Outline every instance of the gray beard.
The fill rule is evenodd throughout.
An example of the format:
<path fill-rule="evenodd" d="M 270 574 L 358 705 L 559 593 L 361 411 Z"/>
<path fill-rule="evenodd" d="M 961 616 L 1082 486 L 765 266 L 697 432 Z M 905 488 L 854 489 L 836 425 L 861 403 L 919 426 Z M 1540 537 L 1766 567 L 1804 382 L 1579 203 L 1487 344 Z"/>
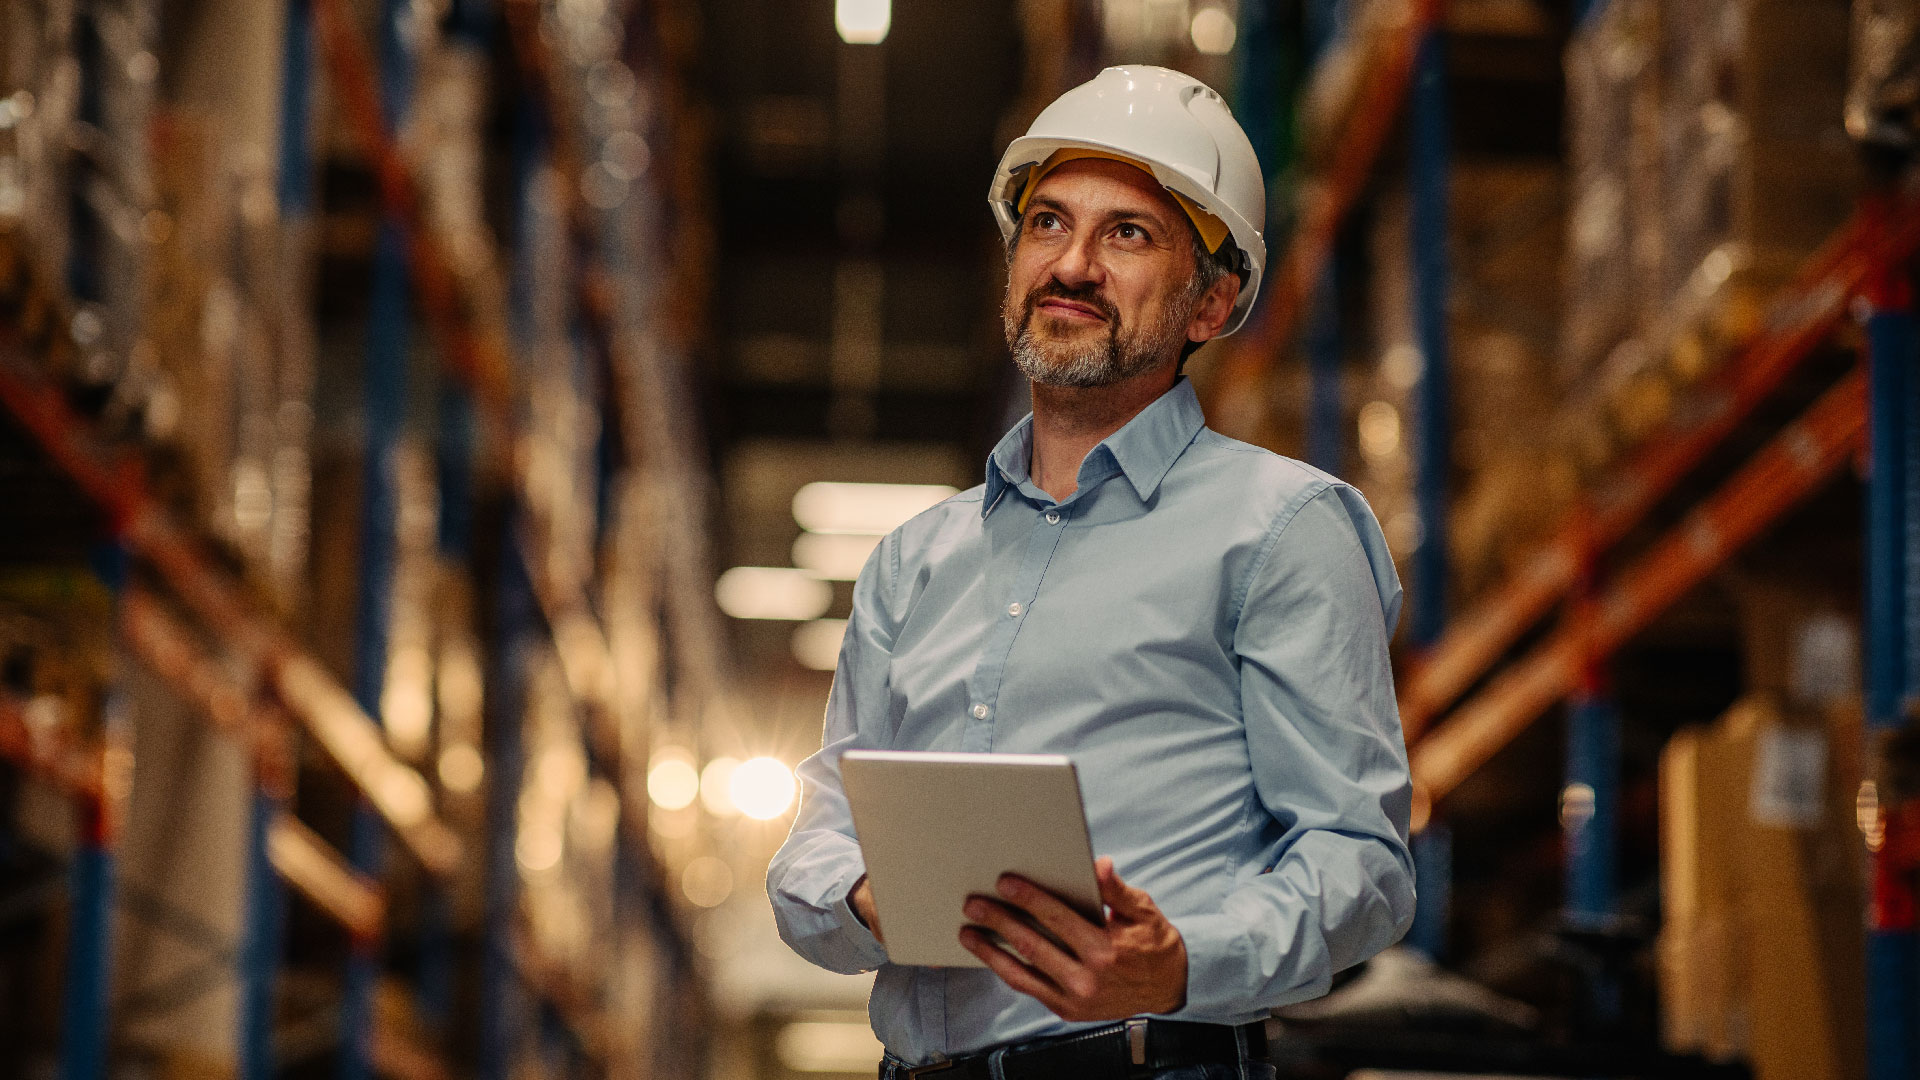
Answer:
<path fill-rule="evenodd" d="M 1178 355 L 1186 340 L 1184 331 L 1198 298 L 1184 294 L 1175 298 L 1145 325 L 1128 328 L 1111 319 L 1106 335 L 1082 335 L 1070 341 L 1038 340 L 1031 327 L 1034 305 L 1029 298 L 1016 319 L 1009 294 L 1003 309 L 1003 329 L 1014 362 L 1023 375 L 1040 385 L 1082 388 L 1112 385 L 1144 373 Z"/>

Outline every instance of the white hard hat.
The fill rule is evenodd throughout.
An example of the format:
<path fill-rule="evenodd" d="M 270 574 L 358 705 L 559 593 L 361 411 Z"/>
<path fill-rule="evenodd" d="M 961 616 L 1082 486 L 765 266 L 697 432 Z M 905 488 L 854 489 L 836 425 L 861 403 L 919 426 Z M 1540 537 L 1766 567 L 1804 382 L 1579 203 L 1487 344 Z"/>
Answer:
<path fill-rule="evenodd" d="M 988 199 L 1006 241 L 1018 226 L 1030 169 L 1042 167 L 1060 151 L 1087 151 L 1124 158 L 1152 174 L 1201 223 L 1199 214 L 1210 215 L 1223 224 L 1240 252 L 1243 287 L 1221 336 L 1234 332 L 1244 323 L 1257 295 L 1267 254 L 1260 228 L 1265 219 L 1265 184 L 1251 143 L 1218 93 L 1185 73 L 1155 66 L 1133 65 L 1106 68 L 1092 80 L 1064 93 L 1038 116 L 1025 135 L 1010 143 L 994 176 Z"/>

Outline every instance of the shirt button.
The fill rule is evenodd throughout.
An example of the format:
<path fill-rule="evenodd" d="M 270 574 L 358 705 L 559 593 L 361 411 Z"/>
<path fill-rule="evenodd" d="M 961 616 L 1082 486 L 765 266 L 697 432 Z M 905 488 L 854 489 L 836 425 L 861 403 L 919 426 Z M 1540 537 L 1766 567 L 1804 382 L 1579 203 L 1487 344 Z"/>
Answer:
<path fill-rule="evenodd" d="M 990 711 L 988 706 L 983 703 L 974 705 L 971 711 L 974 718 L 982 720 L 986 719 Z"/>
<path fill-rule="evenodd" d="M 1050 524 L 1058 524 L 1060 520 L 1060 513 L 1053 511 L 1049 511 L 1045 516 L 1046 521 Z"/>
<path fill-rule="evenodd" d="M 1016 601 L 1010 604 L 1007 609 L 1009 616 L 1017 618 L 1023 612 L 1023 607 L 1020 602 Z"/>

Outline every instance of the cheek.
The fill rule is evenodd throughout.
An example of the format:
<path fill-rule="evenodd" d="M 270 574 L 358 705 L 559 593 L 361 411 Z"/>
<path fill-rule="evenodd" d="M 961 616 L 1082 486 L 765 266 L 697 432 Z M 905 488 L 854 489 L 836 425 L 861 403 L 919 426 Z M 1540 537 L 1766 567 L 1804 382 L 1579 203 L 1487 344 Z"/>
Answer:
<path fill-rule="evenodd" d="M 1119 307 L 1126 322 L 1135 325 L 1156 319 L 1172 298 L 1172 292 L 1165 288 L 1159 275 L 1115 275 L 1110 276 L 1108 284 L 1113 302 Z"/>
<path fill-rule="evenodd" d="M 1030 239 L 1023 241 L 1008 269 L 1009 296 L 1012 303 L 1020 303 L 1036 285 L 1043 280 L 1050 261 L 1031 249 L 1037 246 Z"/>

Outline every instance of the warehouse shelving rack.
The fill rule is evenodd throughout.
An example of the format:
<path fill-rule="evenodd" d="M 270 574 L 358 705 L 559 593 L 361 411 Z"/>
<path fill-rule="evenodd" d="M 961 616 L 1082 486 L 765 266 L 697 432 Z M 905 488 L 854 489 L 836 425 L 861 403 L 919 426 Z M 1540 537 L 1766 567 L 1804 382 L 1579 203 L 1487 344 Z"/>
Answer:
<path fill-rule="evenodd" d="M 362 558 L 362 646 L 357 693 L 342 687 L 210 556 L 204 539 L 165 511 L 147 488 L 138 450 L 108 446 L 29 362 L 30 353 L 62 348 L 63 300 L 43 282 L 34 316 L 0 328 L 0 402 L 107 517 L 125 555 L 148 565 L 227 657 L 244 659 L 256 682 L 237 681 L 153 593 L 132 585 L 118 596 L 122 634 L 130 649 L 223 732 L 251 747 L 259 790 L 251 840 L 246 941 L 242 956 L 242 1072 L 251 1079 L 273 1075 L 272 1010 L 283 918 L 281 879 L 348 931 L 354 944 L 342 1013 L 342 1077 L 364 1077 L 378 1058 L 392 1071 L 445 1072 L 431 1050 L 376 1044 L 369 999 L 385 919 L 376 842 L 383 828 L 394 833 L 432 878 L 446 879 L 470 856 L 434 810 L 431 786 L 388 748 L 377 719 L 384 653 L 380 609 L 393 584 L 391 454 L 371 452 Z M 473 470 L 472 411 L 519 471 L 514 350 L 452 263 L 424 213 L 422 188 L 391 134 L 409 91 L 401 4 L 382 4 L 383 72 L 367 59 L 345 0 L 290 0 L 287 21 L 279 192 L 282 224 L 297 239 L 312 212 L 310 127 L 315 37 L 333 88 L 377 175 L 386 218 L 376 285 L 372 364 L 401 378 L 410 299 L 416 303 L 456 384 L 444 398 L 441 461 L 460 480 Z M 489 787 L 485 950 L 481 977 L 482 1075 L 504 1077 L 513 1063 L 515 994 L 531 991 L 598 1065 L 629 1076 L 638 1063 L 613 1061 L 589 989 L 570 984 L 520 930 L 514 843 L 519 775 L 518 706 L 530 643 L 551 640 L 588 731 L 623 787 L 619 888 L 644 893 L 635 905 L 658 938 L 681 997 L 700 997 L 686 941 L 646 841 L 643 795 L 622 763 L 633 757 L 606 698 L 610 657 L 583 580 L 560 581 L 544 569 L 537 516 L 522 498 L 517 532 L 505 546 L 499 595 L 501 684 L 488 698 Z M 74 865 L 72 940 L 60 1063 L 63 1080 L 93 1080 L 104 1073 L 109 1019 L 104 991 L 110 954 L 113 808 L 130 769 L 123 748 L 51 745 L 28 726 L 18 702 L 0 707 L 0 752 L 71 791 L 94 828 Z M 365 799 L 350 858 L 328 847 L 288 810 L 291 729 L 296 727 L 336 764 Z M 564 105 L 545 80 L 554 67 L 535 28 L 542 8 L 531 0 L 506 0 L 519 62 L 542 80 L 541 108 L 522 125 L 550 133 L 544 148 L 564 177 L 576 178 L 582 161 Z M 595 261 L 573 286 L 610 371 L 635 379 L 630 330 L 618 326 L 606 270 Z M 582 256 L 613 246 L 578 207 L 577 184 L 563 184 Z M 399 385 L 369 378 L 369 413 L 397 425 Z M 459 4 L 468 30 L 488 33 L 503 21 L 489 4 Z M 521 139 L 516 172 L 531 175 L 541 140 Z M 442 521 L 470 521 L 470 508 L 444 505 Z M 454 528 L 441 531 L 454 559 L 462 540 Z M 637 376 L 658 381 L 670 375 L 657 363 Z M 442 498 L 467 498 L 457 483 Z"/>
<path fill-rule="evenodd" d="M 1414 776 L 1417 830 L 1442 828 L 1431 807 L 1555 704 L 1569 703 L 1568 778 L 1591 787 L 1595 804 L 1584 833 L 1569 836 L 1566 907 L 1571 922 L 1602 926 L 1615 912 L 1614 853 L 1620 719 L 1601 693 L 1595 672 L 1613 652 L 1864 451 L 1868 467 L 1866 630 L 1867 719 L 1870 736 L 1899 726 L 1920 690 L 1920 346 L 1916 341 L 1909 281 L 1920 242 L 1920 189 L 1912 184 L 1874 193 L 1770 302 L 1765 328 L 1693 393 L 1693 402 L 1628 458 L 1602 488 L 1589 490 L 1518 571 L 1467 610 L 1450 616 L 1442 608 L 1445 471 L 1445 330 L 1435 313 L 1445 311 L 1445 214 L 1419 210 L 1435 193 L 1444 207 L 1445 148 L 1434 144 L 1435 117 L 1444 117 L 1443 85 L 1428 65 L 1440 33 L 1442 5 L 1414 0 L 1371 51 L 1384 59 L 1353 89 L 1348 120 L 1322 174 L 1303 183 L 1298 217 L 1252 332 L 1227 343 L 1208 402 L 1210 416 L 1228 433 L 1258 431 L 1270 396 L 1265 383 L 1318 302 L 1340 225 L 1358 203 L 1403 108 L 1412 134 L 1413 271 L 1423 367 L 1415 472 L 1425 536 L 1414 566 L 1412 652 L 1400 686 L 1400 709 Z M 1869 1075 L 1875 1080 L 1920 1078 L 1920 937 L 1916 937 L 1911 841 L 1890 835 L 1873 852 L 1874 900 L 1869 916 Z M 1633 562 L 1601 575 L 1598 561 L 1650 515 L 1855 315 L 1866 323 L 1866 356 Z M 1507 652 L 1564 604 L 1558 627 L 1514 661 Z M 1423 892 L 1437 867 L 1444 893 L 1444 860 L 1420 859 Z M 1435 928 L 1417 925 L 1410 938 L 1434 950 Z M 1881 808 L 1888 829 L 1898 829 L 1902 808 Z"/>

